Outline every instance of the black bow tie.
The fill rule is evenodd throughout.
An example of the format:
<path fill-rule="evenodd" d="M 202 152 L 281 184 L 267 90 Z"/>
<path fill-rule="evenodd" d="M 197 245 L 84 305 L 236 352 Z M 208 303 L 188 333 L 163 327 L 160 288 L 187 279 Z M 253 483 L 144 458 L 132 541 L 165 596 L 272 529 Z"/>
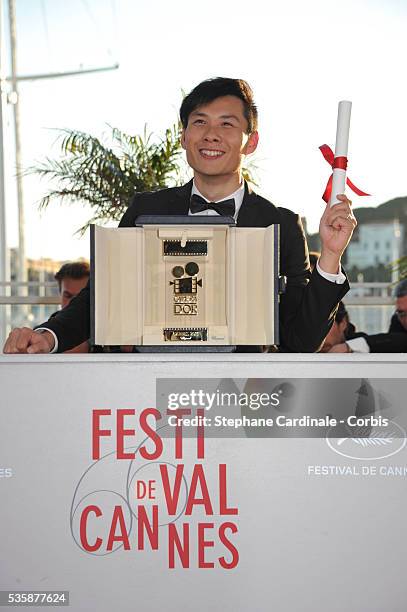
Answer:
<path fill-rule="evenodd" d="M 193 214 L 201 212 L 205 210 L 211 209 L 215 211 L 222 216 L 229 216 L 233 217 L 235 213 L 235 201 L 233 198 L 216 203 L 217 202 L 208 202 L 203 198 L 197 194 L 193 194 L 191 198 L 190 207 L 191 213 Z"/>

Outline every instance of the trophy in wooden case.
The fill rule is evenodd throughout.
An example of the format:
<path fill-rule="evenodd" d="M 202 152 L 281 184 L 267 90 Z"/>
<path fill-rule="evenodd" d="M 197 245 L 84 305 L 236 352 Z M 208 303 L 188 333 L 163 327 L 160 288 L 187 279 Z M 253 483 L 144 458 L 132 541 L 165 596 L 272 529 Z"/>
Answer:
<path fill-rule="evenodd" d="M 278 312 L 279 278 L 278 274 L 279 236 L 277 225 L 261 228 L 239 228 L 230 217 L 200 216 L 144 216 L 137 218 L 137 227 L 113 229 L 92 226 L 92 271 L 91 276 L 92 294 L 92 342 L 103 345 L 131 345 L 148 350 L 198 351 L 202 350 L 223 351 L 233 350 L 236 345 L 272 345 L 278 343 Z"/>

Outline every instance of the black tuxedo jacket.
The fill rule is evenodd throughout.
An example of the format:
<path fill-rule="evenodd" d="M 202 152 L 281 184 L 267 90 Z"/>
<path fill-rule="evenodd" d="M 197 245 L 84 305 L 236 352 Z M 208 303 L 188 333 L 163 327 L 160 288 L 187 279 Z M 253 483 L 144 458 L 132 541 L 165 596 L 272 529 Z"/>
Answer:
<path fill-rule="evenodd" d="M 389 330 L 387 333 L 368 335 L 364 333 L 357 333 L 351 336 L 352 338 L 363 337 L 366 341 L 369 347 L 371 353 L 396 353 L 407 352 L 407 332 L 400 322 L 396 314 L 393 314 L 391 320 Z"/>
<path fill-rule="evenodd" d="M 266 227 L 272 224 L 280 224 L 280 274 L 287 277 L 287 288 L 280 301 L 280 342 L 282 350 L 296 352 L 312 352 L 317 351 L 331 327 L 338 303 L 350 288 L 347 281 L 341 285 L 325 280 L 316 270 L 310 275 L 307 245 L 299 216 L 287 209 L 274 206 L 271 202 L 256 194 L 246 184 L 244 199 L 237 218 L 237 225 L 241 227 Z M 143 215 L 188 215 L 192 181 L 183 186 L 165 189 L 155 192 L 139 193 L 134 196 L 118 227 L 133 227 L 138 216 Z M 62 352 L 79 344 L 90 336 L 90 289 L 88 285 L 69 305 L 41 327 L 52 329 L 58 337 L 58 352 Z"/>

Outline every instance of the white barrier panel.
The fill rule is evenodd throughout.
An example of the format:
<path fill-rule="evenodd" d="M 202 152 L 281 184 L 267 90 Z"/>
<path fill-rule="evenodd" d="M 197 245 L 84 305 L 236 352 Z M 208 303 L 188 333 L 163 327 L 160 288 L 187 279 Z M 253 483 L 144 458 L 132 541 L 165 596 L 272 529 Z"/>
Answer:
<path fill-rule="evenodd" d="M 311 612 L 377 612 L 406 609 L 407 589 L 404 573 L 407 559 L 404 509 L 407 501 L 407 449 L 403 428 L 381 435 L 381 424 L 356 438 L 236 437 L 212 437 L 168 438 L 148 430 L 155 418 L 156 397 L 157 379 L 203 379 L 249 381 L 246 391 L 267 380 L 278 381 L 277 392 L 293 381 L 332 380 L 332 402 L 338 402 L 335 379 L 345 379 L 366 398 L 370 392 L 376 416 L 390 416 L 404 405 L 406 355 L 210 355 L 188 355 L 0 356 L 0 592 L 0 607 L 14 597 L 14 602 L 32 602 L 35 594 L 51 594 L 35 605 L 68 605 L 75 611 L 156 611 Z M 56 592 L 63 592 L 60 602 L 50 599 Z M 273 405 L 268 416 L 277 416 Z"/>

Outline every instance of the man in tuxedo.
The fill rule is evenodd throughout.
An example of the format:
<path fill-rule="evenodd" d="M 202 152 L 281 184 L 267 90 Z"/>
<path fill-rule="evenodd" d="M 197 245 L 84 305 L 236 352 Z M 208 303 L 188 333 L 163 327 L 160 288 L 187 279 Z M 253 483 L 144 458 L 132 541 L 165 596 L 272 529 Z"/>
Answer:
<path fill-rule="evenodd" d="M 77 296 L 80 292 L 88 283 L 90 275 L 90 267 L 88 262 L 84 261 L 76 261 L 63 264 L 54 277 L 58 284 L 59 292 L 61 303 L 61 308 L 65 308 L 69 305 L 73 298 Z M 79 345 L 65 352 L 74 353 L 89 353 L 89 344 L 87 340 Z M 51 316 L 54 316 L 58 313 L 55 313 Z"/>
<path fill-rule="evenodd" d="M 63 264 L 54 277 L 58 284 L 61 308 L 68 306 L 72 299 L 78 295 L 83 288 L 87 285 L 90 275 L 90 267 L 88 262 L 84 261 L 75 261 Z"/>
<path fill-rule="evenodd" d="M 363 333 L 354 333 L 346 342 L 344 338 L 330 348 L 329 352 L 392 353 L 407 352 L 407 279 L 403 279 L 395 288 L 396 310 L 392 316 L 388 332 L 384 333 L 370 335 Z"/>
<path fill-rule="evenodd" d="M 194 179 L 184 186 L 147 193 L 136 193 L 120 223 L 120 227 L 132 227 L 141 214 L 156 215 L 207 215 L 228 214 L 234 216 L 239 227 L 265 227 L 275 223 L 280 225 L 281 248 L 280 253 L 280 273 L 287 277 L 287 289 L 280 302 L 281 346 L 283 350 L 298 352 L 314 352 L 320 347 L 332 324 L 338 303 L 350 287 L 340 265 L 341 258 L 356 225 L 350 202 L 344 195 L 338 196 L 340 203 L 331 208 L 327 205 L 323 213 L 320 225 L 321 255 L 314 271 L 310 274 L 307 245 L 299 216 L 284 208 L 278 208 L 269 201 L 253 192 L 242 179 L 241 167 L 245 156 L 254 152 L 258 144 L 257 111 L 249 85 L 241 79 L 215 78 L 201 83 L 186 96 L 181 105 L 182 143 L 189 164 L 194 172 Z M 12 331 L 5 345 L 5 352 L 62 352 L 88 338 L 90 330 L 90 290 L 89 285 L 69 306 L 35 331 L 25 328 Z"/>

